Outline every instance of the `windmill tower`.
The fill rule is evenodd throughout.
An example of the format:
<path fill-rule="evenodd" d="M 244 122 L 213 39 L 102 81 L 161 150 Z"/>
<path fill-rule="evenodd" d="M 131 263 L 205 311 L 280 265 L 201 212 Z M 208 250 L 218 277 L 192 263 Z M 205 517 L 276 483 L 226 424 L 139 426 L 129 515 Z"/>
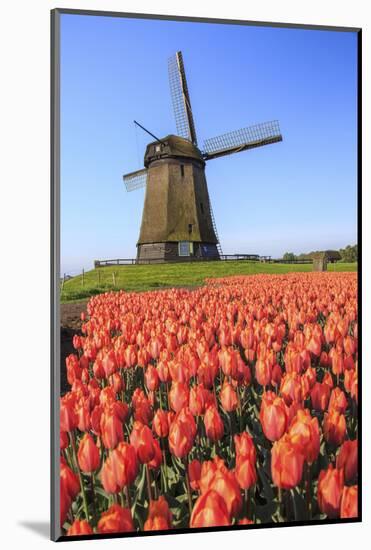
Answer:
<path fill-rule="evenodd" d="M 122 176 L 128 192 L 146 186 L 145 198 L 140 233 L 137 245 L 137 261 L 151 260 L 166 261 L 177 259 L 189 260 L 193 257 L 209 259 L 219 259 L 222 253 L 208 191 L 205 173 L 206 161 L 245 150 L 282 141 L 282 137 L 277 121 L 269 122 L 231 132 L 205 141 L 202 152 L 198 147 L 195 128 L 181 51 L 176 53 L 169 61 L 169 81 L 178 135 L 169 135 L 160 139 L 136 122 L 134 122 L 155 139 L 147 145 L 144 160 L 144 169 Z"/>

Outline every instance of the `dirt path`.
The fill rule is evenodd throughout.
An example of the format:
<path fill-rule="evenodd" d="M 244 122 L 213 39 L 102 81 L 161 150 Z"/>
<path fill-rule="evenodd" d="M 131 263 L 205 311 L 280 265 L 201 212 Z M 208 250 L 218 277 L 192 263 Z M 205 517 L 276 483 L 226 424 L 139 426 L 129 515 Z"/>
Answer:
<path fill-rule="evenodd" d="M 69 303 L 61 304 L 61 384 L 61 395 L 64 395 L 70 388 L 67 379 L 65 360 L 68 355 L 75 352 L 72 343 L 72 341 L 74 334 L 80 334 L 81 326 L 81 320 L 80 315 L 82 311 L 86 311 L 87 300 L 76 303 Z"/>

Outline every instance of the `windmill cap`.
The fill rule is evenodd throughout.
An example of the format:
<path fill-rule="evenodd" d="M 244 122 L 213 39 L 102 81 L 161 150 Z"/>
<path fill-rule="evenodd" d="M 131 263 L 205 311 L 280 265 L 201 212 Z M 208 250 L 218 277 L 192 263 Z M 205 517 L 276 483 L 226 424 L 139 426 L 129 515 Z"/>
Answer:
<path fill-rule="evenodd" d="M 164 158 L 176 157 L 194 159 L 200 161 L 204 164 L 204 161 L 200 150 L 190 141 L 182 137 L 174 135 L 168 135 L 159 141 L 155 141 L 148 144 L 146 150 L 144 160 L 144 164 L 147 168 L 151 162 Z"/>

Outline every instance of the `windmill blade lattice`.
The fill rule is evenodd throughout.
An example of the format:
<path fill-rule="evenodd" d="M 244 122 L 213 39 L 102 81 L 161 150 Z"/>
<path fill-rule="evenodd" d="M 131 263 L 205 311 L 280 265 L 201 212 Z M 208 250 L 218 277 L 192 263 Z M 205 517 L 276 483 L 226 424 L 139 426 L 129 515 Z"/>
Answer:
<path fill-rule="evenodd" d="M 205 140 L 204 145 L 204 159 L 209 159 L 245 150 L 250 148 L 262 146 L 280 141 L 282 141 L 282 137 L 278 121 L 277 120 L 259 124 L 231 132 L 212 138 Z"/>
<path fill-rule="evenodd" d="M 137 171 L 129 173 L 124 175 L 123 178 L 126 188 L 128 192 L 136 190 L 142 188 L 146 186 L 147 176 L 147 169 L 142 169 Z"/>
<path fill-rule="evenodd" d="M 169 81 L 172 100 L 176 124 L 178 135 L 183 137 L 188 140 L 197 145 L 197 140 L 188 89 L 185 73 L 183 60 L 181 52 L 177 52 L 174 56 L 170 57 L 168 61 Z"/>

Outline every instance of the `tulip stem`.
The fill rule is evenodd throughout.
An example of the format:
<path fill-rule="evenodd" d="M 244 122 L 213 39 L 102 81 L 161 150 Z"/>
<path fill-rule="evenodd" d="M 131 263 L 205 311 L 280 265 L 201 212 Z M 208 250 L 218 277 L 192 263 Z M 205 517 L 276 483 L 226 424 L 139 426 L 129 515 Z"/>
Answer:
<path fill-rule="evenodd" d="M 69 432 L 71 440 L 71 444 L 73 452 L 73 456 L 74 460 L 76 466 L 79 479 L 82 496 L 83 502 L 84 511 L 86 518 L 86 519 L 89 523 L 89 520 L 88 505 L 83 480 L 77 457 L 76 448 L 75 436 L 73 431 Z"/>
<path fill-rule="evenodd" d="M 166 494 L 168 490 L 167 483 L 167 479 L 168 475 L 167 471 L 166 454 L 165 449 L 164 447 L 162 451 L 163 459 L 163 471 L 164 489 L 164 490 Z M 163 446 L 165 445 L 165 441 L 163 441 Z"/>
<path fill-rule="evenodd" d="M 92 471 L 91 476 L 91 490 L 92 494 L 93 510 L 93 520 L 95 526 L 97 523 L 97 514 L 95 498 L 95 487 L 94 478 L 94 474 Z"/>
<path fill-rule="evenodd" d="M 192 499 L 190 483 L 189 479 L 188 468 L 188 460 L 186 457 L 184 461 L 185 467 L 185 472 L 186 482 L 188 501 L 189 512 L 189 516 L 191 519 L 192 511 Z"/>
<path fill-rule="evenodd" d="M 311 517 L 311 465 L 307 463 L 306 468 L 306 496 L 307 512 L 308 518 L 310 521 Z"/>
<path fill-rule="evenodd" d="M 152 497 L 151 484 L 150 473 L 149 469 L 148 464 L 146 464 L 144 465 L 146 474 L 147 487 L 148 497 L 150 502 L 152 501 Z"/>
<path fill-rule="evenodd" d="M 131 502 L 130 493 L 128 485 L 126 485 L 125 488 L 126 499 L 127 505 L 129 509 L 130 511 L 131 509 Z"/>

